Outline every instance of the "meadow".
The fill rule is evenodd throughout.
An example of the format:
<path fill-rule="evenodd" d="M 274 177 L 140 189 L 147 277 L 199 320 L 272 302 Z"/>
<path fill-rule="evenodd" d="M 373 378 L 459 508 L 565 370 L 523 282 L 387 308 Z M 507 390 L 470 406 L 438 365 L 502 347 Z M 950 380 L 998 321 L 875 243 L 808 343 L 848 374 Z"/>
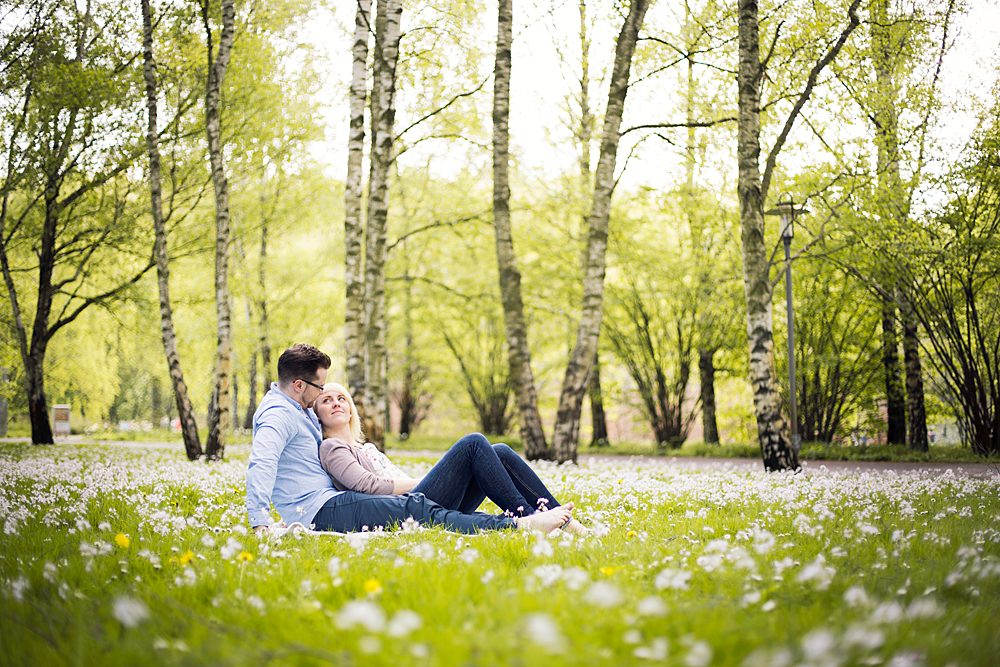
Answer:
<path fill-rule="evenodd" d="M 187 462 L 179 446 L 109 444 L 45 446 L 0 444 L 0 662 L 4 665 L 323 665 L 574 665 L 667 664 L 687 666 L 995 665 L 1000 646 L 1000 475 L 834 473 L 818 467 L 806 473 L 769 474 L 722 465 L 694 471 L 663 460 L 608 459 L 577 466 L 536 465 L 540 475 L 561 501 L 575 500 L 578 516 L 594 530 L 588 537 L 510 532 L 465 536 L 406 524 L 397 529 L 342 536 L 301 534 L 259 539 L 246 526 L 244 483 L 248 446 L 230 446 L 222 463 Z M 402 467 L 417 475 L 431 466 L 432 459 L 401 458 Z"/>

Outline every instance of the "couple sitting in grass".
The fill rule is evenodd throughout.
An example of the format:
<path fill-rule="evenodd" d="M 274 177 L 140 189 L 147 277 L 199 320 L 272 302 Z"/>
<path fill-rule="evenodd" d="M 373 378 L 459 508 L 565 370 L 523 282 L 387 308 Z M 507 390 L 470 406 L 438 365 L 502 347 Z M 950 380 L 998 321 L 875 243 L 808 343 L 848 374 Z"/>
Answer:
<path fill-rule="evenodd" d="M 298 344 L 284 351 L 278 361 L 278 378 L 260 404 L 254 416 L 253 441 L 247 474 L 247 507 L 249 522 L 256 532 L 269 527 L 271 502 L 288 525 L 299 522 L 320 531 L 346 532 L 396 526 L 411 517 L 421 524 L 438 526 L 464 533 L 515 528 L 550 530 L 561 528 L 583 534 L 589 531 L 572 517 L 572 503 L 561 507 L 531 468 L 506 445 L 491 445 L 482 435 L 474 434 L 460 438 L 424 478 L 414 479 L 404 475 L 372 445 L 363 444 L 360 420 L 351 396 L 342 385 L 326 382 L 331 358 L 313 346 Z M 487 496 L 503 511 L 497 516 L 476 511 Z"/>

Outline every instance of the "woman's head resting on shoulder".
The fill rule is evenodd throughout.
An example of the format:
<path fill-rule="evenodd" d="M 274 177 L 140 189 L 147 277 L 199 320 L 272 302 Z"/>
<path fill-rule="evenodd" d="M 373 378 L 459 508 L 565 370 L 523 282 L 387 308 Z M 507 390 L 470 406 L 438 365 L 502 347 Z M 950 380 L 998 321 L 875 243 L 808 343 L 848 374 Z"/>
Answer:
<path fill-rule="evenodd" d="M 340 384 L 331 382 L 325 384 L 314 405 L 314 409 L 321 424 L 324 438 L 335 437 L 350 442 L 363 442 L 363 436 L 360 419 L 356 407 L 350 394 L 345 387 Z"/>

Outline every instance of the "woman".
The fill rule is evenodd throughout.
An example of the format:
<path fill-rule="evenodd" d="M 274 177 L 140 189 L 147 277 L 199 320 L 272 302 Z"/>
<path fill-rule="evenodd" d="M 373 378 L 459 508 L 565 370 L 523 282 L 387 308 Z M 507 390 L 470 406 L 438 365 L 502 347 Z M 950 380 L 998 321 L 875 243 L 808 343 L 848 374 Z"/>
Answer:
<path fill-rule="evenodd" d="M 321 463 L 338 489 L 374 494 L 422 493 L 429 499 L 448 509 L 473 514 L 487 496 L 508 515 L 521 519 L 539 518 L 558 508 L 572 510 L 572 503 L 562 508 L 530 467 L 506 444 L 491 445 L 481 434 L 471 434 L 457 441 L 427 475 L 418 479 L 407 477 L 370 443 L 364 446 L 360 420 L 352 398 L 344 387 L 336 383 L 327 383 L 313 406 L 322 427 L 324 439 L 319 450 Z M 590 531 L 570 516 L 559 528 L 586 535 Z"/>

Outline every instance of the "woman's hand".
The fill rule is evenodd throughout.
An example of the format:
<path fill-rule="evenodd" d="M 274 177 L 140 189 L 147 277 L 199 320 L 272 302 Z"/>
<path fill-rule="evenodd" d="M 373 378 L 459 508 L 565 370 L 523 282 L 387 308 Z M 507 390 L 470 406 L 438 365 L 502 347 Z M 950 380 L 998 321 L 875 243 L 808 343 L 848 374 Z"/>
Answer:
<path fill-rule="evenodd" d="M 404 478 L 393 480 L 394 487 L 392 493 L 395 494 L 401 494 L 410 492 L 420 482 L 422 478 Z"/>

